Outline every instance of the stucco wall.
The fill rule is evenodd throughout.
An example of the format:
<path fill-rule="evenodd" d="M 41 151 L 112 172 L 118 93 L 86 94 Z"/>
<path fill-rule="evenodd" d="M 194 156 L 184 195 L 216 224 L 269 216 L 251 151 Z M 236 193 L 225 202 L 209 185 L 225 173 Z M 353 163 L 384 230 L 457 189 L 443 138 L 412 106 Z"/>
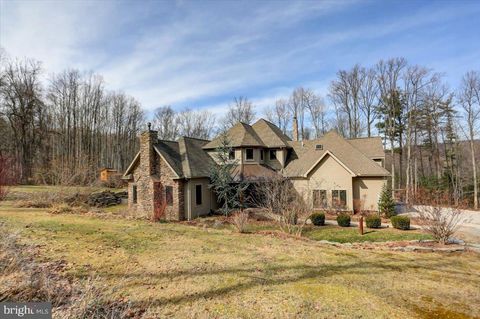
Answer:
<path fill-rule="evenodd" d="M 192 179 L 185 183 L 185 187 L 184 198 L 186 205 L 185 204 L 186 209 L 185 216 L 186 219 L 191 219 L 195 218 L 199 216 L 207 215 L 210 211 L 210 209 L 215 209 L 217 206 L 215 197 L 209 187 L 209 178 L 198 178 L 196 179 Z M 202 205 L 196 205 L 196 185 L 202 185 Z"/>
<path fill-rule="evenodd" d="M 353 200 L 352 179 L 352 175 L 340 164 L 332 157 L 330 155 L 326 155 L 316 167 L 308 176 L 306 179 L 292 179 L 292 183 L 297 192 L 302 195 L 307 203 L 313 208 L 312 197 L 312 193 L 315 189 L 327 191 L 327 202 L 330 207 L 332 204 L 332 190 L 346 190 L 346 194 L 347 210 L 353 210 Z"/>
<path fill-rule="evenodd" d="M 234 148 L 235 156 L 235 160 L 239 164 L 264 164 L 269 166 L 274 169 L 279 170 L 284 167 L 286 161 L 287 151 L 286 149 L 275 149 L 277 153 L 277 159 L 270 160 L 269 155 L 269 149 L 265 148 L 260 148 L 246 147 L 244 148 Z M 253 148 L 253 160 L 246 160 L 246 148 Z M 216 162 L 218 162 L 218 158 L 215 150 L 209 150 L 208 153 Z M 264 155 L 263 161 L 261 158 L 261 155 L 263 151 Z"/>
<path fill-rule="evenodd" d="M 382 188 L 386 181 L 384 177 L 357 177 L 353 179 L 353 198 L 361 201 L 364 210 L 371 210 L 378 211 L 378 200 L 381 194 Z"/>
<path fill-rule="evenodd" d="M 266 149 L 265 155 L 264 159 L 265 159 L 264 163 L 272 168 L 276 170 L 279 170 L 283 168 L 285 164 L 286 154 L 287 153 L 286 149 L 275 149 L 276 151 L 276 159 L 270 159 L 270 149 Z"/>

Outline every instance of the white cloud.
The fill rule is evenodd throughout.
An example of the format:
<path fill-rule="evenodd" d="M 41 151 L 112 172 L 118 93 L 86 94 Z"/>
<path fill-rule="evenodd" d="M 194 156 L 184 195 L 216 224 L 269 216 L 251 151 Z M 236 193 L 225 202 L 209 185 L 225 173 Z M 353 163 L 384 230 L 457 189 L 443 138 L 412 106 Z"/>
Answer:
<path fill-rule="evenodd" d="M 257 2 L 255 6 L 245 2 L 219 2 L 213 3 L 178 1 L 174 3 L 159 2 L 135 4 L 100 1 L 61 2 L 57 1 L 20 1 L 12 2 L 0 0 L 0 43 L 11 56 L 28 56 L 42 61 L 48 73 L 74 67 L 84 70 L 92 70 L 103 75 L 109 88 L 123 90 L 138 99 L 148 111 L 167 103 L 179 107 L 203 107 L 220 116 L 234 96 L 247 95 L 257 106 L 260 114 L 265 106 L 272 105 L 277 98 L 288 96 L 296 86 L 313 88 L 325 97 L 331 74 L 325 74 L 324 69 L 335 67 L 348 68 L 358 54 L 340 45 L 359 40 L 365 41 L 412 30 L 421 26 L 451 19 L 466 12 L 469 8 L 447 9 L 425 9 L 397 19 L 372 22 L 366 21 L 358 25 L 338 25 L 328 31 L 307 29 L 304 33 L 282 35 L 305 21 L 317 21 L 326 15 L 350 8 L 355 1 L 281 2 Z M 374 59 L 390 43 L 386 43 L 380 47 L 373 48 L 363 56 Z M 216 99 L 214 107 L 206 105 L 211 97 Z M 313 71 L 320 81 L 311 81 Z M 224 102 L 218 102 L 220 97 L 226 97 Z"/>

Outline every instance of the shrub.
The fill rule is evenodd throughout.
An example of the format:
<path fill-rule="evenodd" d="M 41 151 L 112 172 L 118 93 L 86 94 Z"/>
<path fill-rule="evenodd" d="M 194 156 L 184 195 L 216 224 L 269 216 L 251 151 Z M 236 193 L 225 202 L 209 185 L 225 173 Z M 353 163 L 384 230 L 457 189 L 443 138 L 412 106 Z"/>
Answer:
<path fill-rule="evenodd" d="M 310 217 L 310 219 L 313 225 L 317 226 L 321 226 L 325 225 L 325 214 L 323 213 L 313 213 Z"/>
<path fill-rule="evenodd" d="M 70 213 L 74 210 L 68 204 L 62 203 L 53 203 L 49 211 L 52 214 L 59 214 Z"/>
<path fill-rule="evenodd" d="M 393 198 L 392 195 L 391 189 L 385 184 L 384 183 L 378 204 L 378 208 L 380 213 L 385 215 L 385 217 L 390 218 L 396 215 L 395 210 L 395 203 Z"/>
<path fill-rule="evenodd" d="M 392 216 L 390 219 L 391 222 L 393 227 L 397 229 L 406 230 L 410 229 L 410 218 L 407 216 Z"/>
<path fill-rule="evenodd" d="M 365 218 L 366 223 L 366 226 L 369 228 L 380 228 L 381 226 L 381 220 L 380 216 L 376 215 L 370 215 Z"/>
<path fill-rule="evenodd" d="M 241 233 L 245 233 L 247 229 L 249 217 L 249 212 L 247 211 L 239 211 L 233 215 L 233 224 L 238 232 Z"/>
<path fill-rule="evenodd" d="M 342 227 L 348 227 L 350 226 L 350 222 L 351 220 L 350 215 L 349 215 L 345 213 L 342 213 L 338 215 L 336 221 L 337 219 L 337 224 Z"/>
<path fill-rule="evenodd" d="M 430 233 L 437 242 L 444 244 L 448 243 L 449 239 L 453 236 L 458 228 L 459 224 L 462 220 L 462 213 L 459 209 L 453 208 L 444 208 L 437 206 L 422 206 L 418 211 L 420 222 L 426 232 Z"/>

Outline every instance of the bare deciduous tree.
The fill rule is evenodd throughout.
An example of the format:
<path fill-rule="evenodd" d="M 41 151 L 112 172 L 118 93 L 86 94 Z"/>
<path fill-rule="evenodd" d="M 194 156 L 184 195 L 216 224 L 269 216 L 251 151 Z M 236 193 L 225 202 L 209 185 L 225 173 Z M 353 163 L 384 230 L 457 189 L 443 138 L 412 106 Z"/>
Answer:
<path fill-rule="evenodd" d="M 480 73 L 472 71 L 464 75 L 458 95 L 459 103 L 463 110 L 465 118 L 467 123 L 468 129 L 467 135 L 469 139 L 473 177 L 474 193 L 474 208 L 478 209 L 478 186 L 476 162 L 475 149 L 475 139 L 479 117 L 480 117 Z"/>
<path fill-rule="evenodd" d="M 376 112 L 376 108 L 378 104 L 378 84 L 375 69 L 372 68 L 368 69 L 364 68 L 360 68 L 359 73 L 360 81 L 359 79 L 360 84 L 359 95 L 360 103 L 359 107 L 364 116 L 366 122 L 367 130 L 367 136 L 371 138 L 372 132 L 372 128 L 377 115 Z"/>
<path fill-rule="evenodd" d="M 179 133 L 178 122 L 175 111 L 169 106 L 164 106 L 159 108 L 155 112 L 153 122 L 153 127 L 158 130 L 159 138 L 165 140 L 175 140 L 178 136 Z"/>
<path fill-rule="evenodd" d="M 215 124 L 215 116 L 209 112 L 204 110 L 196 111 L 187 109 L 177 114 L 179 132 L 181 136 L 192 137 L 203 139 L 209 139 L 212 135 Z"/>
<path fill-rule="evenodd" d="M 329 96 L 337 111 L 337 114 L 343 114 L 347 120 L 348 136 L 350 138 L 355 138 L 360 137 L 362 128 L 360 118 L 360 109 L 361 97 L 360 92 L 362 81 L 359 65 L 356 65 L 349 71 L 342 70 L 337 73 L 337 79 L 331 82 L 329 92 L 330 90 Z"/>
<path fill-rule="evenodd" d="M 289 108 L 288 101 L 284 99 L 279 99 L 275 101 L 275 105 L 271 108 L 266 108 L 265 113 L 266 119 L 278 126 L 282 131 L 285 135 L 287 133 L 287 129 L 289 125 L 291 118 L 291 114 Z"/>
<path fill-rule="evenodd" d="M 407 66 L 407 61 L 403 58 L 395 58 L 385 61 L 382 60 L 377 63 L 376 68 L 377 80 L 379 89 L 380 99 L 379 108 L 382 109 L 384 130 L 385 138 L 390 140 L 392 187 L 392 193 L 394 193 L 396 185 L 395 182 L 395 143 L 398 136 L 399 127 L 398 118 L 402 113 L 402 106 L 399 88 L 399 82 L 401 78 L 403 69 Z"/>
<path fill-rule="evenodd" d="M 39 61 L 31 60 L 15 61 L 7 61 L 2 69 L 2 84 L 0 87 L 0 114 L 7 118 L 12 131 L 15 143 L 18 147 L 16 156 L 20 165 L 20 181 L 24 183 L 29 182 L 33 175 L 33 161 L 40 145 L 44 142 L 39 127 L 42 123 L 44 113 L 42 111 L 43 103 L 41 98 L 42 90 L 39 77 L 41 70 Z"/>
<path fill-rule="evenodd" d="M 280 229 L 283 232 L 297 236 L 301 236 L 305 224 L 309 215 L 309 210 L 301 195 L 298 194 L 292 186 L 290 181 L 279 175 L 275 177 L 265 177 L 256 185 L 255 190 L 256 196 L 251 197 L 255 199 L 255 205 L 264 209 L 272 219 L 278 221 Z"/>
<path fill-rule="evenodd" d="M 233 102 L 229 106 L 228 111 L 223 120 L 223 126 L 227 129 L 235 125 L 239 122 L 248 124 L 252 124 L 255 117 L 254 105 L 244 96 L 235 97 Z"/>
<path fill-rule="evenodd" d="M 326 116 L 326 107 L 324 101 L 322 97 L 313 93 L 314 92 L 308 89 L 306 96 L 306 106 L 309 112 L 311 121 L 315 131 L 315 138 L 318 138 L 326 133 L 327 129 Z"/>

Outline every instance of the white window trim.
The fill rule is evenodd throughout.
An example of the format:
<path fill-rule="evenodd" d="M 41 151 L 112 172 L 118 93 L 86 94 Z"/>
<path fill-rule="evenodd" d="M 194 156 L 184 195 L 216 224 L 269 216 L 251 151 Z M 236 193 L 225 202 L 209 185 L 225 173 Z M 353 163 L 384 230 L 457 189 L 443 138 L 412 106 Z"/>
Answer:
<path fill-rule="evenodd" d="M 250 161 L 248 162 L 255 161 L 254 150 L 253 148 L 246 148 L 245 151 L 245 161 Z M 252 157 L 251 159 L 247 158 L 247 150 L 252 150 Z"/>

